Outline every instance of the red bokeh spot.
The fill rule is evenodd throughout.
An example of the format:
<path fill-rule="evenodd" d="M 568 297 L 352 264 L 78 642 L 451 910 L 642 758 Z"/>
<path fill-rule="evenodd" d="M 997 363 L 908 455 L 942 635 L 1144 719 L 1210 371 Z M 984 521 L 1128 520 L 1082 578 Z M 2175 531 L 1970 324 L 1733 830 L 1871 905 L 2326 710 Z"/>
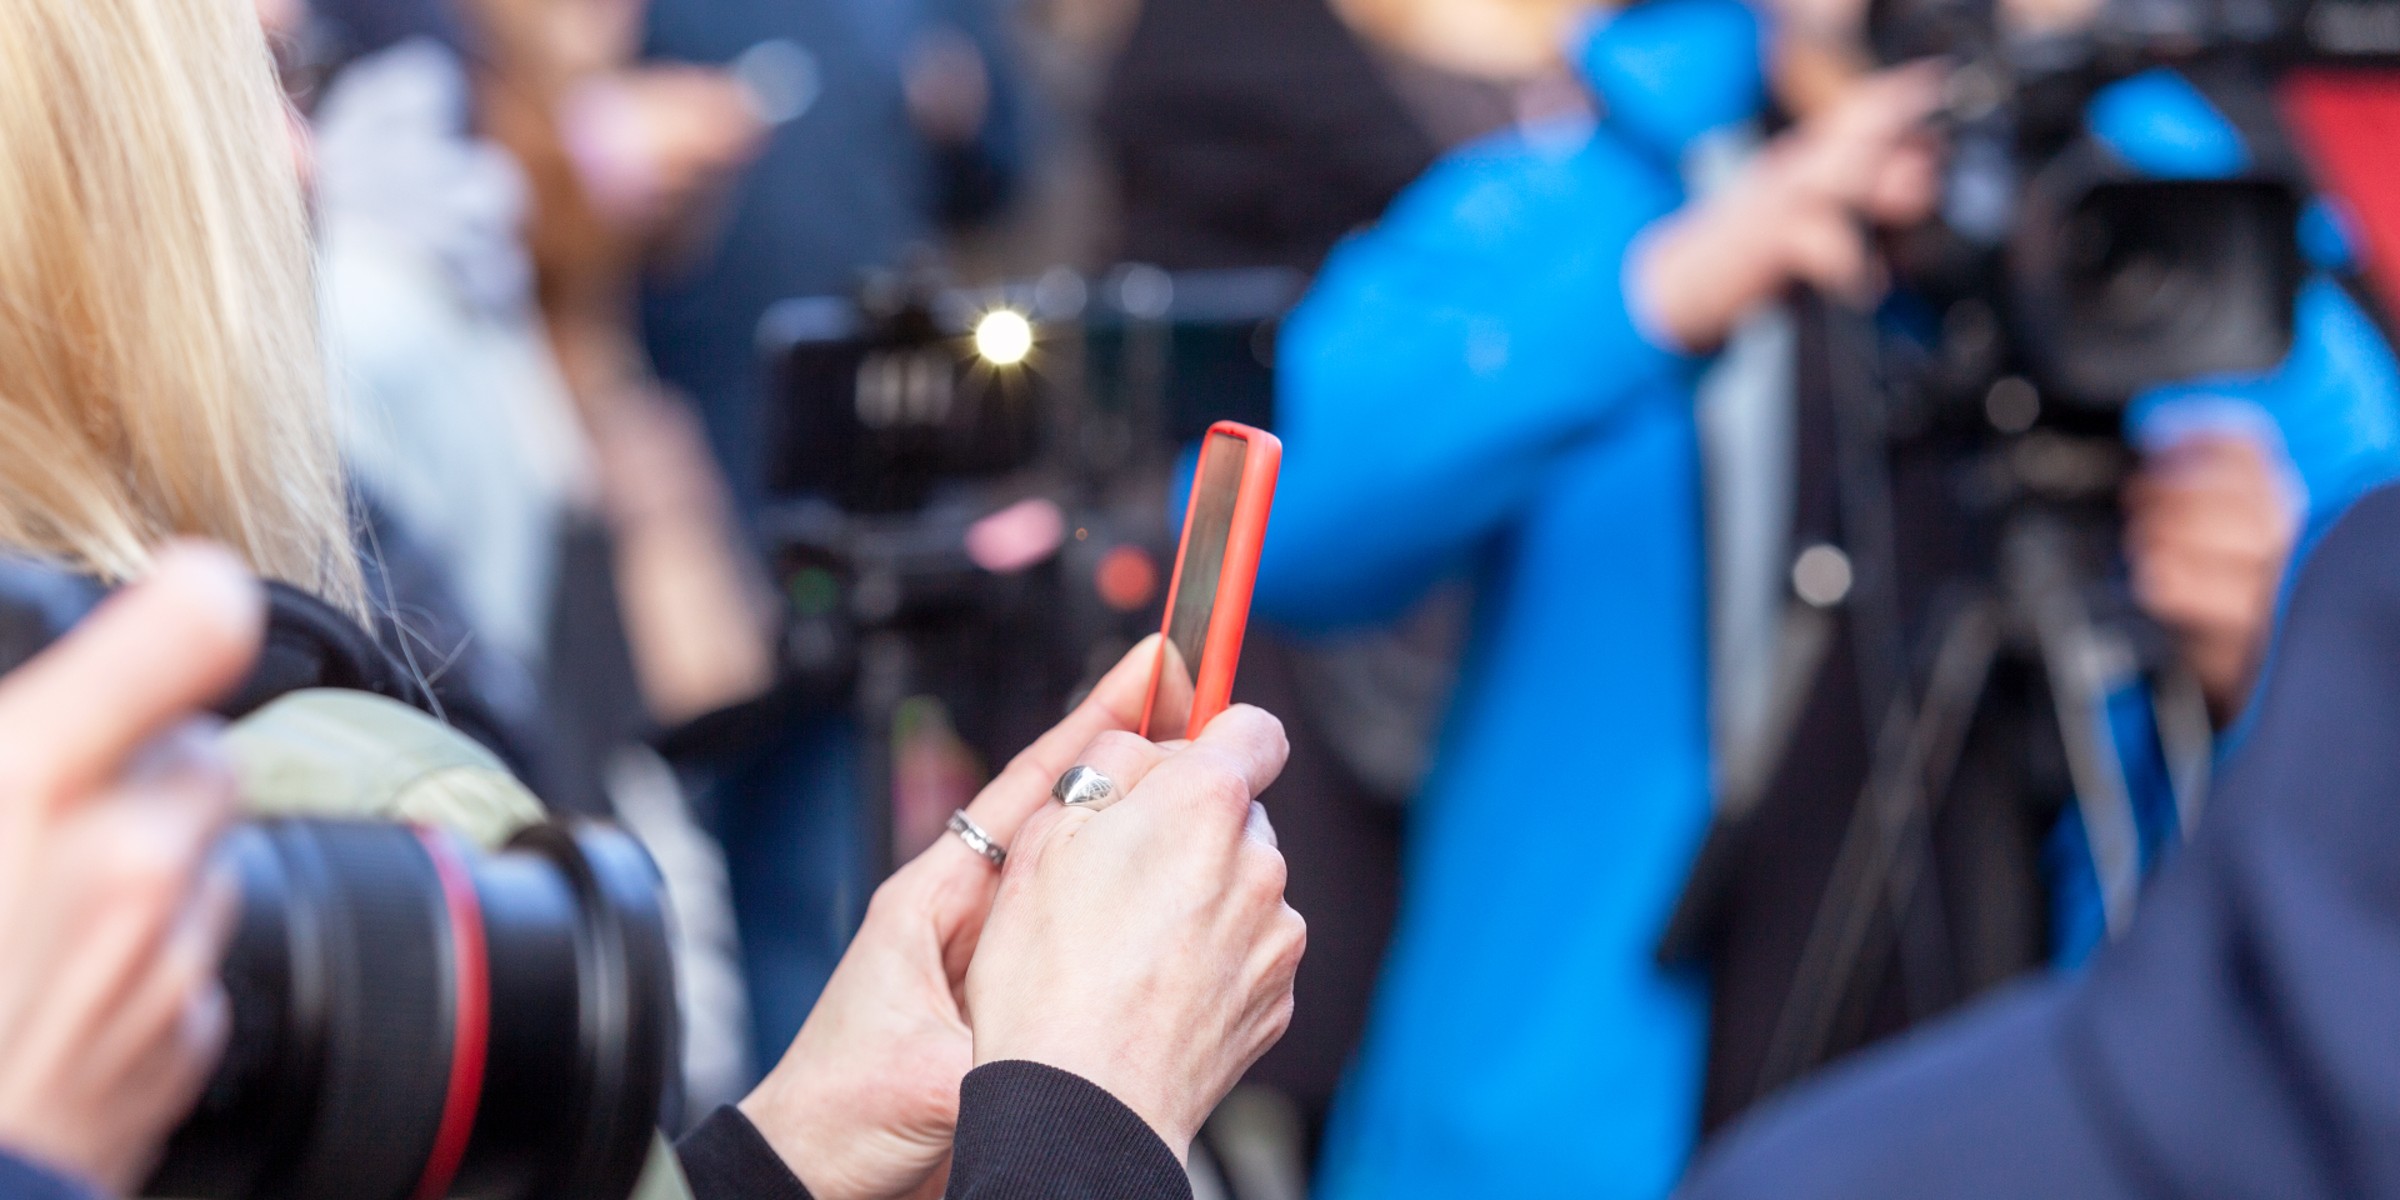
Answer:
<path fill-rule="evenodd" d="M 1134 612 L 1146 606 L 1157 593 L 1160 573 L 1153 557 L 1139 546 L 1119 545 L 1103 556 L 1095 572 L 1094 582 L 1097 593 L 1105 604 L 1120 612 Z"/>

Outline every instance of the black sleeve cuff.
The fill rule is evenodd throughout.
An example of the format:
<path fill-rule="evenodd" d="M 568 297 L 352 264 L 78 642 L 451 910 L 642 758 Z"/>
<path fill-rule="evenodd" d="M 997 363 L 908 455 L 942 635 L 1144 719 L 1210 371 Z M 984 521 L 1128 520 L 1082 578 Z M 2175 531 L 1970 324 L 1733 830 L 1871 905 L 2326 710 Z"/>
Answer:
<path fill-rule="evenodd" d="M 1182 1165 L 1168 1146 L 1138 1115 L 1096 1084 L 1056 1068 L 1025 1061 L 1002 1061 L 979 1067 L 964 1077 L 948 1200 L 1190 1200 L 1192 1193 Z"/>
<path fill-rule="evenodd" d="M 6 1152 L 0 1152 L 0 1200 L 98 1200 L 99 1193 L 94 1189 Z"/>
<path fill-rule="evenodd" d="M 813 1200 L 808 1191 L 745 1115 L 729 1104 L 716 1110 L 677 1144 L 677 1155 L 695 1200 Z"/>

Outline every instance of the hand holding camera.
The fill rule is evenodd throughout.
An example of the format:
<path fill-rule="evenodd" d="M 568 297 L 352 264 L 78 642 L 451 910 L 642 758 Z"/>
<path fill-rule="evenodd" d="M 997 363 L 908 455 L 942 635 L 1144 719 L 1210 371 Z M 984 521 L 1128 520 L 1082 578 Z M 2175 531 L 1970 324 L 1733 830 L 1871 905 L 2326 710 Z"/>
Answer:
<path fill-rule="evenodd" d="M 1779 137 L 1752 161 L 1742 179 L 1660 224 L 1632 266 L 1654 329 L 1686 349 L 1703 350 L 1719 345 L 1744 317 L 1794 283 L 1805 283 L 1837 295 L 1870 299 L 1882 290 L 1884 277 L 1869 240 L 1870 225 L 1903 225 L 1928 215 L 1939 193 L 1938 152 L 1926 124 L 1940 106 L 1944 72 L 1938 64 L 1916 62 L 1856 80 L 1822 110 Z"/>
<path fill-rule="evenodd" d="M 14 965 L 0 980 L 0 1146 L 122 1193 L 137 1184 L 204 1084 L 227 1036 L 229 1006 L 216 972 L 234 910 L 234 890 L 207 865 L 211 847 L 234 813 L 233 777 L 213 746 L 214 731 L 191 718 L 241 680 L 258 648 L 264 608 L 257 584 L 223 551 L 185 546 L 167 551 L 149 581 L 126 590 L 55 646 L 0 682 L 0 862 L 0 958 Z"/>
<path fill-rule="evenodd" d="M 667 1016 L 664 944 L 647 864 L 629 841 L 600 828 L 535 825 L 495 854 L 470 853 L 450 835 L 391 823 L 289 819 L 233 824 L 233 779 L 211 756 L 213 731 L 172 723 L 240 682 L 259 650 L 259 589 L 214 551 L 178 551 L 151 582 L 105 602 L 94 616 L 43 610 L 41 570 L 20 572 L 21 633 L 52 648 L 0 683 L 0 760 L 15 764 L 0 947 L 37 969 L 0 994 L 0 1146 L 122 1191 L 143 1185 L 192 1196 L 433 1194 L 620 1195 L 630 1188 L 658 1107 Z M 1119 1098 L 1180 1153 L 1213 1104 L 1288 1022 L 1302 928 L 1282 900 L 1283 865 L 1252 796 L 1275 777 L 1286 753 L 1279 724 L 1252 709 L 1230 709 L 1195 744 L 1161 748 L 1134 735 L 1160 653 L 1146 641 L 960 816 L 961 837 L 940 842 L 879 890 L 866 925 L 790 1054 L 743 1108 L 817 1196 L 889 1196 L 937 1186 L 959 1120 L 960 1082 L 977 1059 L 1018 1058 L 1075 1071 Z M 1052 783 L 1077 765 L 1112 773 L 1137 802 L 1091 836 L 1072 832 L 1097 814 L 1051 807 Z M 970 976 L 1012 838 L 1034 848 L 997 908 L 1012 948 Z M 1054 919 L 1078 910 L 1117 918 L 1085 929 Z M 1174 993 L 1167 1012 L 1145 1001 L 1159 987 Z"/>
<path fill-rule="evenodd" d="M 2194 435 L 2150 456 L 2125 493 L 2126 546 L 2135 594 L 2147 613 L 2181 637 L 2185 657 L 2220 721 L 2237 713 L 2264 651 L 2283 575 L 2298 534 L 2298 522 L 2264 450 L 2248 438 L 2230 434 Z"/>

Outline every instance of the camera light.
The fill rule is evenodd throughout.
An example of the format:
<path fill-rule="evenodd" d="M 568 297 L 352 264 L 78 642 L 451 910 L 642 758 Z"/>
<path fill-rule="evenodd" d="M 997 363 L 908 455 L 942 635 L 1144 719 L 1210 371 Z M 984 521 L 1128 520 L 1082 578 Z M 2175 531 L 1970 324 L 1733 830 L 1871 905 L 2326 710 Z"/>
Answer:
<path fill-rule="evenodd" d="M 1013 366 L 1024 362 L 1033 349 L 1034 331 L 1025 315 L 1005 307 L 985 314 L 977 323 L 973 336 L 977 352 L 986 361 L 999 366 Z"/>

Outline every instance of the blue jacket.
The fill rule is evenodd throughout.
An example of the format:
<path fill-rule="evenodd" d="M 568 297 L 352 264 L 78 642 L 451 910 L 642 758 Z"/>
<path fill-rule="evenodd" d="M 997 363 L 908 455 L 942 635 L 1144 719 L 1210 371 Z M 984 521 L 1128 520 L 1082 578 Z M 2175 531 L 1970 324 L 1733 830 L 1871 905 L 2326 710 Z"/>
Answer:
<path fill-rule="evenodd" d="M 1451 155 L 1403 194 L 1380 224 L 1339 248 L 1281 337 L 1278 426 L 1287 451 L 1256 598 L 1263 613 L 1289 626 L 1327 630 L 1392 616 L 1444 578 L 1468 575 L 1478 591 L 1471 646 L 1430 779 L 1414 810 L 1400 922 L 1362 1054 L 1333 1118 L 1320 1194 L 1330 1197 L 1661 1196 L 1674 1181 L 1693 1137 L 1705 1018 L 1700 982 L 1655 968 L 1651 950 L 1710 815 L 1701 511 L 1690 360 L 1646 341 L 1627 308 L 1623 282 L 1628 245 L 1682 200 L 1678 157 L 1699 133 L 1747 117 L 1760 101 L 1759 26 L 1734 0 L 1660 0 L 1626 11 L 1592 33 L 1581 63 L 1606 113 L 1597 126 L 1504 134 Z"/>

